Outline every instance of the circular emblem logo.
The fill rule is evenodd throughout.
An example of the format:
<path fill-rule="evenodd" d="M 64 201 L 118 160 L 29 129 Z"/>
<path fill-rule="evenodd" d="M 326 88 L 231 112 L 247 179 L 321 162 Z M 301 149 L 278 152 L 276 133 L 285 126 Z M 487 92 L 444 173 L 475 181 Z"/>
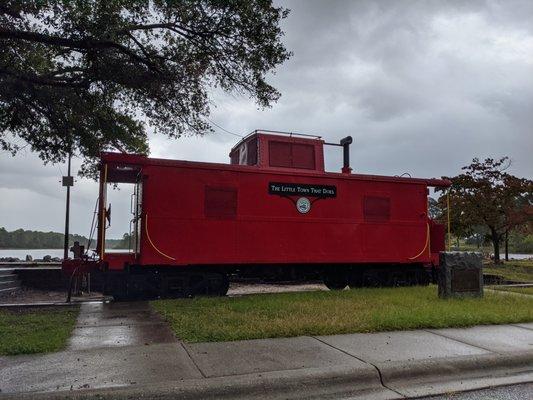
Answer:
<path fill-rule="evenodd" d="M 309 212 L 311 207 L 311 203 L 308 198 L 304 197 L 302 197 L 297 200 L 296 205 L 297 210 L 301 213 L 304 214 Z"/>

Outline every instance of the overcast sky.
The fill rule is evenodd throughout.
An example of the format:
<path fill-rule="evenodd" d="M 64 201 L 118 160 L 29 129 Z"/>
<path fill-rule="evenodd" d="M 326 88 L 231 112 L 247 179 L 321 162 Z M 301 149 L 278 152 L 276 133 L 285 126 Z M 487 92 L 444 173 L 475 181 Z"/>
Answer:
<path fill-rule="evenodd" d="M 269 80 L 283 95 L 271 109 L 259 110 L 249 99 L 213 93 L 215 104 L 210 119 L 229 131 L 243 135 L 255 129 L 267 129 L 302 132 L 321 135 L 328 141 L 335 141 L 349 134 L 355 138 L 351 153 L 354 169 L 361 173 L 397 175 L 407 172 L 416 177 L 435 177 L 454 175 L 474 157 L 499 157 L 507 154 L 513 161 L 511 172 L 519 176 L 533 178 L 533 0 L 515 1 L 317 1 L 278 1 L 293 11 L 283 24 L 286 46 L 295 53 Z M 27 150 L 14 158 L 0 151 L 0 225 L 12 230 L 19 228 L 61 232 L 64 228 L 64 190 L 59 182 L 66 169 L 65 165 L 43 165 L 38 157 Z M 150 136 L 151 155 L 155 157 L 222 162 L 229 162 L 228 152 L 239 138 L 217 129 L 207 137 L 172 140 Z M 96 183 L 78 178 L 72 193 L 71 232 L 88 235 L 92 213 L 98 192 Z M 128 230 L 129 194 L 124 191 L 112 194 L 113 222 L 107 237 L 118 237 Z M 329 148 L 326 153 L 326 167 L 337 172 L 341 166 L 340 148 Z M 75 160 L 75 171 L 81 165 Z"/>

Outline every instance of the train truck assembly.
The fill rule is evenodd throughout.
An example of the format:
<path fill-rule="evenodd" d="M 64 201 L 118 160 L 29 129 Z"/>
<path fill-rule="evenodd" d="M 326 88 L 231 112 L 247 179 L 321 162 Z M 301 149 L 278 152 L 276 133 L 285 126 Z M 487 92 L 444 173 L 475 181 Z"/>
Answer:
<path fill-rule="evenodd" d="M 350 136 L 335 145 L 343 147 L 344 161 L 341 173 L 326 172 L 324 166 L 324 145 L 328 144 L 321 137 L 255 130 L 231 149 L 229 164 L 160 159 L 131 154 L 105 153 L 101 155 L 97 220 L 97 247 L 94 254 L 63 261 L 63 272 L 68 276 L 94 271 L 105 277 L 105 292 L 118 298 L 145 297 L 179 297 L 199 295 L 226 295 L 230 277 L 286 277 L 292 279 L 321 278 L 330 290 L 348 287 L 428 284 L 438 268 L 438 253 L 444 249 L 444 227 L 429 219 L 427 201 L 430 187 L 446 187 L 451 183 L 447 180 L 353 174 L 349 164 Z M 106 199 L 110 184 L 127 183 L 133 185 L 131 234 L 132 243 L 128 252 L 106 252 L 105 241 L 110 212 Z"/>

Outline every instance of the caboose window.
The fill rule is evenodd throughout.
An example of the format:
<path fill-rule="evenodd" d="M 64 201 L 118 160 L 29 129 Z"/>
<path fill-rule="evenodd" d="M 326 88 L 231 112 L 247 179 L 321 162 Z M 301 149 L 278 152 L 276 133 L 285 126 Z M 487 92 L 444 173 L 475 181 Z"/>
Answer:
<path fill-rule="evenodd" d="M 363 212 L 365 221 L 386 221 L 390 220 L 390 197 L 368 196 L 364 196 Z"/>
<path fill-rule="evenodd" d="M 248 141 L 247 146 L 247 165 L 256 165 L 257 163 L 257 156 L 258 152 L 257 145 L 257 138 Z"/>
<path fill-rule="evenodd" d="M 291 147 L 292 147 L 292 163 L 294 168 L 315 169 L 315 147 L 311 145 L 294 143 Z"/>
<path fill-rule="evenodd" d="M 220 188 L 206 186 L 205 191 L 205 207 L 204 211 L 206 217 L 215 218 L 235 218 L 237 211 L 237 188 Z"/>
<path fill-rule="evenodd" d="M 237 151 L 235 151 L 230 154 L 230 164 L 234 165 L 238 165 L 239 163 L 239 152 Z"/>
<path fill-rule="evenodd" d="M 289 168 L 292 167 L 291 156 L 291 144 L 287 142 L 269 141 L 269 156 L 270 166 L 277 167 L 285 167 Z"/>
<path fill-rule="evenodd" d="M 253 138 L 243 143 L 238 147 L 232 150 L 230 154 L 230 163 L 233 165 L 257 165 L 257 153 L 258 155 L 257 146 L 257 138 Z"/>
<path fill-rule="evenodd" d="M 269 166 L 276 167 L 311 169 L 315 169 L 315 147 L 311 145 L 296 143 L 273 141 L 269 141 Z"/>

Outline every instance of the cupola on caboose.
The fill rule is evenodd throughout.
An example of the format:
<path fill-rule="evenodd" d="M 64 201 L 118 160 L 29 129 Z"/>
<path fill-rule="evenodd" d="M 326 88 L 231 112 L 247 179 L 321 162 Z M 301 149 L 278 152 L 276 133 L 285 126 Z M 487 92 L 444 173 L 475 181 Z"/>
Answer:
<path fill-rule="evenodd" d="M 101 154 L 97 238 L 95 254 L 63 262 L 63 270 L 68 276 L 74 272 L 97 271 L 105 276 L 106 292 L 120 298 L 136 296 L 153 297 L 176 297 L 200 294 L 226 295 L 230 277 L 251 277 L 269 279 L 322 279 L 330 289 L 376 285 L 428 284 L 438 266 L 438 253 L 444 249 L 444 227 L 429 218 L 427 205 L 428 187 L 447 187 L 450 183 L 446 180 L 354 174 L 349 165 L 350 136 L 336 145 L 343 148 L 344 162 L 341 172 L 325 172 L 324 164 L 324 142 L 320 137 L 267 131 L 253 131 L 230 150 L 230 164 L 196 162 L 149 158 L 141 155 L 106 153 Z M 109 186 L 117 183 L 129 183 L 135 186 L 132 210 L 131 246 L 128 252 L 106 252 L 105 240 L 110 211 L 106 197 Z"/>

